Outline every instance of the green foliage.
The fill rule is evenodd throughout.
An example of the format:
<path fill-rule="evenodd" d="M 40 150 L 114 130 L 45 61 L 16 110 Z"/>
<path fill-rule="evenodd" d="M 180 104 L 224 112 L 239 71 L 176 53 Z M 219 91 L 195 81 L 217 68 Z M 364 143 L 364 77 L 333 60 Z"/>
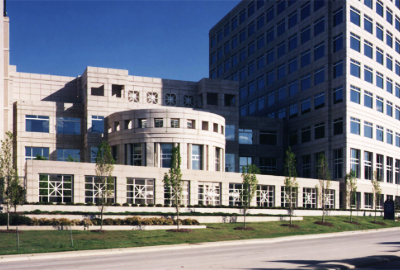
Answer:
<path fill-rule="evenodd" d="M 38 153 L 34 160 L 47 160 L 47 158 L 39 154 Z"/>
<path fill-rule="evenodd" d="M 244 227 L 246 227 L 246 223 L 245 219 L 246 217 L 246 213 L 249 208 L 254 197 L 257 189 L 258 180 L 257 179 L 256 174 L 260 174 L 260 170 L 259 169 L 256 165 L 252 164 L 243 167 L 243 171 L 241 175 L 243 180 L 242 182 L 243 188 L 241 194 L 241 198 L 242 206 L 244 213 Z"/>
<path fill-rule="evenodd" d="M 329 194 L 329 190 L 331 183 L 331 175 L 328 164 L 326 156 L 322 153 L 321 153 L 318 158 L 317 164 L 318 168 L 319 187 L 317 186 L 319 200 L 321 204 L 322 208 L 322 222 L 325 222 L 325 207 Z"/>
<path fill-rule="evenodd" d="M 165 186 L 171 190 L 171 196 L 174 203 L 178 219 L 179 219 L 179 213 L 180 203 L 182 199 L 183 186 L 182 175 L 180 167 L 181 163 L 180 151 L 179 147 L 172 147 L 171 167 L 168 173 L 165 173 L 163 180 Z M 179 229 L 179 224 L 177 224 L 177 228 Z"/>
<path fill-rule="evenodd" d="M 285 199 L 284 197 L 285 202 L 289 205 L 290 215 L 290 224 L 292 224 L 292 214 L 293 204 L 295 204 L 295 202 L 296 196 L 292 196 L 295 191 L 297 194 L 298 187 L 297 176 L 296 161 L 296 157 L 294 153 L 292 152 L 290 146 L 286 152 L 286 157 L 284 167 L 285 177 L 284 181 L 285 189 Z"/>
<path fill-rule="evenodd" d="M 74 158 L 70 155 L 69 154 L 66 161 L 69 162 L 78 162 L 80 161 L 76 158 Z"/>
<path fill-rule="evenodd" d="M 377 205 L 379 201 L 380 203 L 382 192 L 382 190 L 380 186 L 381 179 L 378 175 L 377 171 L 374 171 L 374 177 L 372 181 L 372 185 L 373 201 L 373 206 L 375 210 L 375 217 L 374 221 L 376 222 L 376 215 Z"/>
<path fill-rule="evenodd" d="M 355 204 L 357 204 L 356 200 L 357 186 L 357 180 L 355 172 L 352 170 L 348 173 L 347 173 L 345 177 L 346 189 L 347 196 L 346 197 L 348 206 L 350 209 L 350 222 L 352 222 L 352 209 L 353 211 L 352 203 L 354 200 Z"/>

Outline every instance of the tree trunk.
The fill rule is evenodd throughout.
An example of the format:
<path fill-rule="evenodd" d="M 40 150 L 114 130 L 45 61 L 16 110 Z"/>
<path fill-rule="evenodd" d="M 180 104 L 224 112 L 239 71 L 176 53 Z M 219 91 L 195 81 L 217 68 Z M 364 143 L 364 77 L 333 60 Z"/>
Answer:
<path fill-rule="evenodd" d="M 179 208 L 178 203 L 176 208 L 177 212 L 177 229 L 179 232 Z"/>
<path fill-rule="evenodd" d="M 292 225 L 292 210 L 291 201 L 290 204 L 289 211 L 290 221 L 290 225 Z"/>
<path fill-rule="evenodd" d="M 244 228 L 246 228 L 246 212 L 247 212 L 245 207 L 244 210 Z"/>
<path fill-rule="evenodd" d="M 10 218 L 9 209 L 7 206 L 7 230 L 9 230 L 9 222 Z"/>
<path fill-rule="evenodd" d="M 326 222 L 325 221 L 325 210 L 324 212 L 325 206 L 324 208 L 325 204 L 325 198 L 324 194 L 325 192 L 323 189 L 322 196 L 322 223 Z"/>
<path fill-rule="evenodd" d="M 100 231 L 102 231 L 103 222 L 103 218 L 104 204 L 101 208 L 101 226 Z"/>

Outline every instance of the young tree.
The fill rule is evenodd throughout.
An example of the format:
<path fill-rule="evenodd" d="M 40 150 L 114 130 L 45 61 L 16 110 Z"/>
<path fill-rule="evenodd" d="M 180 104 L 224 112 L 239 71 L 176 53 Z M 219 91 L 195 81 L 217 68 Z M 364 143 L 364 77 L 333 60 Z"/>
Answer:
<path fill-rule="evenodd" d="M 97 180 L 99 187 L 99 191 L 97 204 L 101 213 L 101 226 L 100 230 L 102 230 L 103 222 L 103 215 L 106 208 L 111 202 L 114 196 L 114 179 L 112 176 L 115 161 L 114 160 L 111 153 L 111 148 L 107 141 L 103 141 L 98 147 L 97 157 L 96 158 L 96 167 L 95 171 L 96 171 Z"/>
<path fill-rule="evenodd" d="M 177 230 L 179 230 L 179 216 L 181 200 L 182 200 L 183 186 L 182 175 L 180 167 L 181 161 L 180 152 L 179 147 L 172 147 L 171 167 L 168 173 L 165 173 L 163 180 L 165 186 L 170 188 L 171 196 L 171 201 L 173 201 L 176 209 L 177 217 Z"/>
<path fill-rule="evenodd" d="M 373 202 L 374 210 L 375 208 L 375 213 L 374 222 L 376 222 L 376 218 L 378 202 L 380 202 L 381 198 L 382 191 L 380 185 L 381 179 L 378 175 L 377 171 L 374 171 L 374 178 L 372 181 Z"/>
<path fill-rule="evenodd" d="M 290 225 L 292 225 L 292 214 L 293 204 L 295 203 L 298 186 L 297 177 L 296 162 L 296 158 L 294 153 L 292 152 L 290 146 L 286 152 L 286 157 L 284 166 L 285 174 L 284 184 L 285 186 L 285 195 L 284 201 L 289 205 L 290 221 Z M 295 192 L 295 196 L 293 196 L 294 191 Z"/>
<path fill-rule="evenodd" d="M 243 182 L 242 181 L 243 186 L 241 194 L 241 198 L 242 206 L 244 214 L 244 228 L 246 228 L 246 216 L 247 210 L 248 210 L 255 195 L 257 188 L 258 181 L 256 175 L 260 173 L 259 169 L 256 165 L 252 164 L 251 164 L 244 167 L 243 168 L 242 176 Z"/>
<path fill-rule="evenodd" d="M 12 206 L 15 212 L 18 205 L 24 202 L 25 190 L 20 185 L 19 178 L 17 174 L 17 171 L 14 166 L 15 162 L 14 150 L 13 145 L 13 136 L 12 132 L 6 132 L 5 141 L 1 141 L 0 156 L 0 195 L 2 198 L 3 204 L 7 213 L 7 230 L 9 230 L 9 226 L 10 212 Z"/>
<path fill-rule="evenodd" d="M 47 158 L 46 157 L 39 154 L 38 153 L 34 160 L 47 160 Z"/>
<path fill-rule="evenodd" d="M 345 177 L 346 186 L 347 200 L 350 210 L 350 222 L 352 222 L 352 204 L 353 200 L 357 205 L 356 199 L 357 187 L 357 179 L 354 171 L 352 169 Z"/>
<path fill-rule="evenodd" d="M 322 207 L 322 222 L 325 222 L 325 208 L 327 201 L 329 198 L 329 189 L 331 184 L 330 180 L 331 178 L 331 174 L 329 169 L 327 159 L 326 157 L 323 153 L 319 155 L 318 162 L 318 170 L 319 188 L 317 185 L 317 189 L 321 190 L 318 194 Z"/>

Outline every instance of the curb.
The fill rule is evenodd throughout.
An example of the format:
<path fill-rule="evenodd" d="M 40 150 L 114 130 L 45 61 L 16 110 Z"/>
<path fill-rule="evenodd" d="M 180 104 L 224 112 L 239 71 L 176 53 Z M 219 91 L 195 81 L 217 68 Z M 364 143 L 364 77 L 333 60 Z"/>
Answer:
<path fill-rule="evenodd" d="M 304 240 L 337 237 L 351 235 L 367 234 L 369 233 L 391 231 L 400 231 L 400 227 L 393 227 L 395 228 L 374 229 L 370 230 L 341 232 L 333 233 L 321 234 L 305 235 L 291 236 L 276 238 L 253 239 L 243 240 L 213 242 L 207 242 L 188 244 L 165 245 L 159 246 L 137 247 L 130 248 L 110 249 L 90 250 L 72 251 L 45 253 L 40 253 L 16 255 L 8 255 L 0 256 L 0 264 L 4 262 L 10 262 L 23 261 L 38 260 L 62 258 L 97 256 L 116 254 L 126 254 L 169 250 L 192 249 L 212 247 L 223 246 L 233 246 L 253 244 L 275 243 L 299 240 Z M 345 263 L 331 262 L 336 266 L 340 264 L 339 268 L 329 267 L 329 269 L 351 269 L 356 267 L 356 265 Z M 381 261 L 366 264 L 366 265 L 375 264 L 381 262 Z M 382 261 L 392 261 L 387 259 L 382 257 Z M 400 251 L 396 253 L 400 256 Z"/>

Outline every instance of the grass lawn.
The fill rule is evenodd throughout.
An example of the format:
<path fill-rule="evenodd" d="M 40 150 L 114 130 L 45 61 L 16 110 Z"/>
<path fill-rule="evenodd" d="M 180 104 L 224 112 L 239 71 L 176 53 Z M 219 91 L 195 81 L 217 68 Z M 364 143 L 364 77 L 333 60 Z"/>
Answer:
<path fill-rule="evenodd" d="M 315 221 L 320 221 L 322 217 L 304 217 L 304 221 L 295 221 L 294 224 L 299 225 L 299 229 L 291 228 L 280 225 L 288 222 L 277 222 L 249 223 L 246 225 L 255 229 L 251 231 L 233 230 L 236 226 L 242 226 L 242 223 L 218 224 L 206 224 L 208 229 L 197 229 L 190 233 L 173 233 L 162 230 L 154 231 L 107 231 L 103 233 L 83 231 L 73 231 L 74 248 L 71 247 L 70 236 L 70 231 L 25 231 L 19 234 L 20 244 L 20 251 L 17 251 L 17 238 L 16 234 L 10 234 L 0 233 L 0 255 L 15 254 L 52 252 L 96 249 L 133 247 L 190 243 L 235 240 L 263 238 L 270 238 L 294 235 L 316 234 L 323 233 L 347 231 L 371 229 L 400 226 L 400 222 L 385 220 L 381 217 L 377 217 L 377 222 L 383 222 L 387 224 L 386 226 L 379 225 L 371 223 L 374 217 L 359 217 L 358 221 L 361 225 L 350 224 L 343 221 L 349 221 L 349 217 L 327 217 L 326 221 L 332 223 L 334 227 L 323 226 L 314 224 Z M 353 217 L 354 222 L 357 217 Z"/>

